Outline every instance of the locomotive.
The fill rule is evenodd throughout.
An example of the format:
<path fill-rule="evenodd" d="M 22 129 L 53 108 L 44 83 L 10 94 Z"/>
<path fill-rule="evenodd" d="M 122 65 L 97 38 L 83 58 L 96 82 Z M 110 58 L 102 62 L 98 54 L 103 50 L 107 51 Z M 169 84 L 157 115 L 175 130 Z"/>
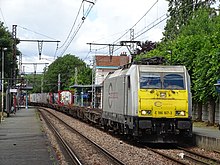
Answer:
<path fill-rule="evenodd" d="M 192 105 L 190 87 L 190 78 L 185 66 L 174 66 L 152 65 L 132 65 L 127 68 L 122 68 L 109 75 L 104 81 L 103 98 L 103 104 L 102 123 L 105 128 L 110 128 L 125 134 L 130 135 L 142 141 L 156 143 L 162 142 L 169 143 L 176 142 L 184 137 L 192 137 Z"/>
<path fill-rule="evenodd" d="M 154 143 L 174 143 L 192 137 L 192 103 L 190 87 L 190 77 L 185 67 L 181 66 L 151 65 L 135 64 L 129 64 L 113 72 L 108 74 L 103 82 L 102 93 L 102 110 L 97 111 L 97 110 L 86 107 L 82 108 L 73 105 L 68 107 L 62 104 L 58 106 L 65 106 L 65 108 L 55 108 L 77 117 L 80 114 L 84 121 L 86 120 L 93 121 L 108 130 L 109 129 L 126 136 L 132 137 L 140 141 Z M 45 106 L 45 97 L 42 97 L 44 100 L 29 100 L 32 102 L 44 103 Z M 33 96 L 29 98 L 34 98 Z M 51 103 L 49 103 L 51 108 Z"/>

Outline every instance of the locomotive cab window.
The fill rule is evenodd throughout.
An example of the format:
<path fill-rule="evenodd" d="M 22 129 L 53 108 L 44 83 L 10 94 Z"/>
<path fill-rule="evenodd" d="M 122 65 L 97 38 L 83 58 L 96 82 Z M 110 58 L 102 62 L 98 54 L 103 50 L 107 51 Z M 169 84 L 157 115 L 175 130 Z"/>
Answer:
<path fill-rule="evenodd" d="M 175 74 L 171 73 L 173 74 L 168 74 L 164 75 L 163 81 L 163 85 L 164 89 L 176 89 L 180 90 L 185 88 L 184 85 L 184 76 L 180 74 Z"/>
<path fill-rule="evenodd" d="M 147 73 L 141 72 L 140 75 L 140 88 L 143 89 L 160 89 L 161 87 L 161 77 L 159 73 Z"/>

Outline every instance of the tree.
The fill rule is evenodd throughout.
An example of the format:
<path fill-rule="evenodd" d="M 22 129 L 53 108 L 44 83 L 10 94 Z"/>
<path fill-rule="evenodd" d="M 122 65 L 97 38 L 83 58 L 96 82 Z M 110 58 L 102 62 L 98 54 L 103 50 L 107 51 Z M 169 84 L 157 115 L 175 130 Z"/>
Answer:
<path fill-rule="evenodd" d="M 86 66 L 86 64 L 81 60 L 77 57 L 73 55 L 68 54 L 62 57 L 59 57 L 50 65 L 45 73 L 44 78 L 44 90 L 48 92 L 57 92 L 58 88 L 58 76 L 60 73 L 61 81 L 60 90 L 65 90 L 69 89 L 69 86 L 74 85 L 74 84 L 76 81 L 81 84 L 83 85 L 86 84 L 91 84 L 92 74 L 92 72 L 90 68 Z M 75 77 L 77 77 L 77 80 L 75 80 Z M 76 73 L 76 69 L 77 71 L 77 76 Z"/>
<path fill-rule="evenodd" d="M 41 74 L 27 74 L 29 75 L 25 75 L 24 78 L 25 82 L 27 86 L 31 86 L 33 87 L 33 91 L 32 89 L 31 93 L 40 93 L 43 88 L 41 85 L 42 85 L 43 77 L 45 75 Z"/>
<path fill-rule="evenodd" d="M 173 0 L 166 0 L 169 2 L 168 6 L 168 10 L 170 18 L 168 19 L 165 27 L 164 37 L 163 39 L 164 41 L 171 40 L 175 39 L 178 35 L 182 27 L 188 24 L 189 19 L 193 17 L 193 15 L 197 10 L 205 7 L 206 8 L 210 8 L 210 7 L 214 2 L 215 4 L 215 0 Z"/>

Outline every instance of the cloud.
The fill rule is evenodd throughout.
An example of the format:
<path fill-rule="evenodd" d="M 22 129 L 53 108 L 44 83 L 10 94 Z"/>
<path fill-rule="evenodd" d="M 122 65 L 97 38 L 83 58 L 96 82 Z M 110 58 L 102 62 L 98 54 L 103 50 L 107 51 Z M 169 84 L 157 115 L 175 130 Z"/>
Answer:
<path fill-rule="evenodd" d="M 167 4 L 166 0 L 140 0 L 97 0 L 91 11 L 77 34 L 64 54 L 70 53 L 80 57 L 81 59 L 85 59 L 89 55 L 90 59 L 95 54 L 108 54 L 108 47 L 101 49 L 104 46 L 92 46 L 93 52 L 89 53 L 90 49 L 89 45 L 85 44 L 90 42 L 112 44 L 124 34 L 125 34 L 120 40 L 130 40 L 130 33 L 129 29 L 133 27 L 136 36 L 139 31 L 140 31 L 147 27 L 151 24 L 167 11 Z M 0 0 L 0 6 L 2 13 L 0 16 L 1 21 L 5 20 L 9 30 L 12 29 L 12 25 L 17 24 L 17 37 L 21 39 L 42 39 L 51 40 L 51 38 L 61 41 L 59 47 L 63 44 L 68 35 L 73 24 L 82 1 L 78 0 L 23 0 Z M 22 42 L 17 46 L 24 56 L 22 59 L 26 61 L 33 59 L 29 62 L 37 61 L 38 49 L 37 43 Z M 143 41 L 149 40 L 154 41 L 159 41 L 162 36 L 162 33 L 165 21 L 135 39 Z M 42 53 L 49 59 L 53 59 L 55 55 L 55 51 L 57 46 L 56 43 L 43 43 L 43 48 Z M 76 27 L 72 30 L 75 31 L 83 15 L 83 9 L 79 14 L 79 22 L 76 22 Z M 84 6 L 84 13 L 90 4 L 84 2 L 82 10 Z M 122 48 L 113 54 L 118 54 L 122 51 L 126 51 L 128 52 L 126 48 Z M 62 55 L 60 54 L 65 46 L 58 50 L 57 55 Z M 148 14 L 139 22 L 137 21 L 146 13 Z M 40 35 L 38 33 L 46 35 L 47 36 Z"/>

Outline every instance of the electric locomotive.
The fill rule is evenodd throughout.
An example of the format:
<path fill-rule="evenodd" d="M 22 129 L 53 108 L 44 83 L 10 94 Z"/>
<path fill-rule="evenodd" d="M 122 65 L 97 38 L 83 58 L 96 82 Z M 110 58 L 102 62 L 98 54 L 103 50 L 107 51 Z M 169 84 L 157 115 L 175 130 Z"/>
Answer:
<path fill-rule="evenodd" d="M 108 75 L 103 83 L 103 109 L 101 122 L 105 129 L 112 129 L 122 134 L 130 135 L 141 141 L 153 143 L 176 143 L 180 139 L 192 137 L 192 106 L 190 86 L 190 78 L 185 66 L 148 65 L 143 65 L 131 64 L 130 66 L 124 67 Z"/>

